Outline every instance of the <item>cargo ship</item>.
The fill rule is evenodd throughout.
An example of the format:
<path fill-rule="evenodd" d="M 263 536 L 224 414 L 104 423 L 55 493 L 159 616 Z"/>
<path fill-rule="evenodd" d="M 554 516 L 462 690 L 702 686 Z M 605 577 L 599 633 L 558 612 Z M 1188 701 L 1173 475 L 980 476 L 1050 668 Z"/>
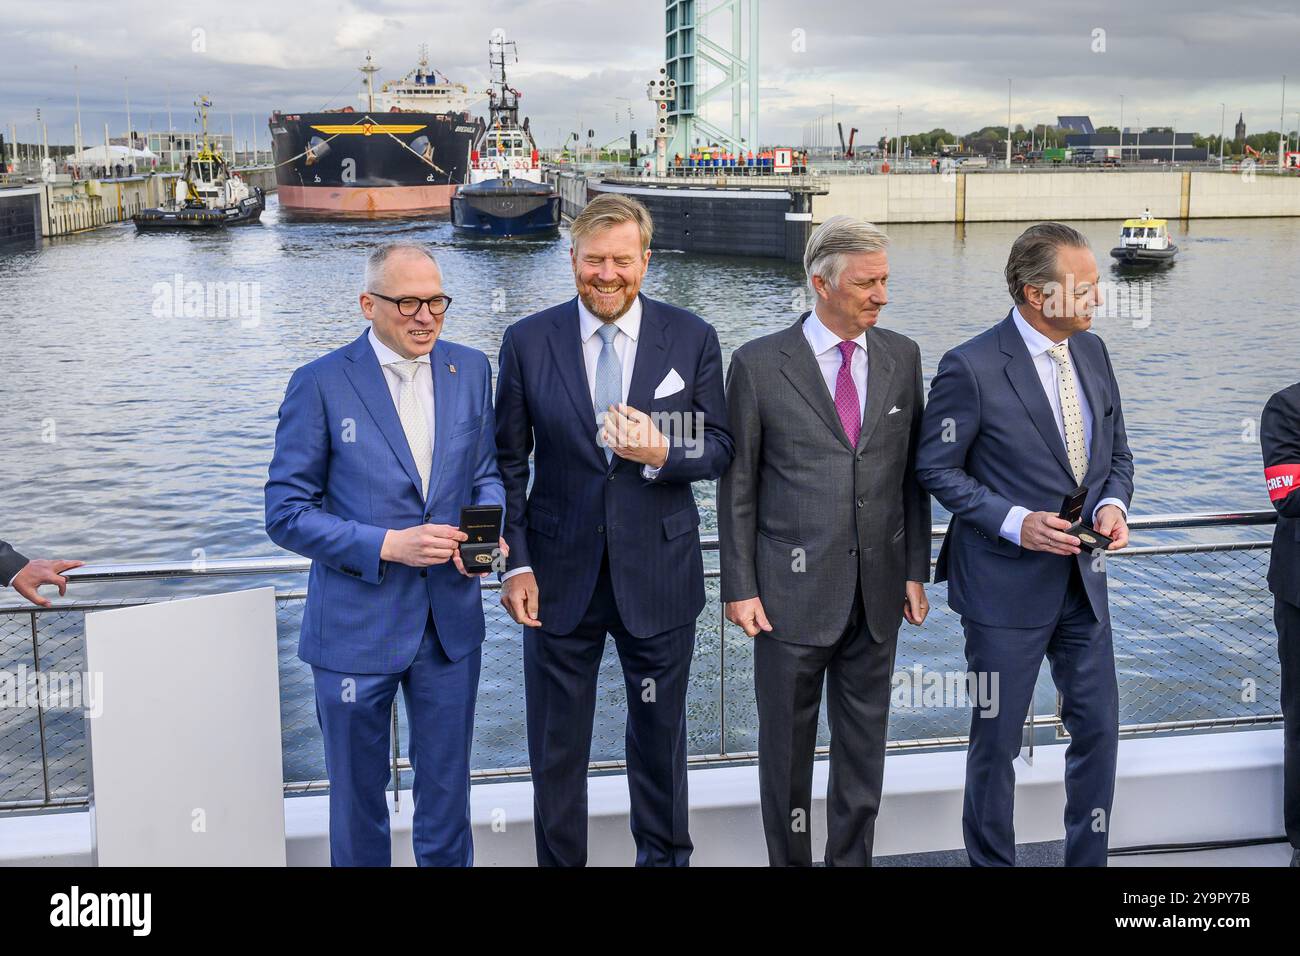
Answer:
<path fill-rule="evenodd" d="M 376 90 L 373 77 L 379 70 L 368 53 L 359 69 L 365 77 L 360 106 L 306 113 L 273 112 L 269 120 L 280 207 L 289 214 L 376 217 L 447 211 L 456 188 L 468 180 L 471 147 L 483 124 L 469 113 L 481 95 L 429 68 L 427 48 L 421 47 L 417 66 L 399 80 L 389 81 Z"/>

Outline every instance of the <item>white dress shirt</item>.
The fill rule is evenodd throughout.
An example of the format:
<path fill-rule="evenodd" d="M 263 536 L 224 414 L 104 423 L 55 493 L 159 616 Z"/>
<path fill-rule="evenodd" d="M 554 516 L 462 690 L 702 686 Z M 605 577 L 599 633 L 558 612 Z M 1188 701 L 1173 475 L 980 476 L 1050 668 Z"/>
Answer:
<path fill-rule="evenodd" d="M 837 377 L 842 364 L 842 356 L 839 349 L 840 337 L 825 326 L 814 309 L 802 325 L 802 331 L 814 354 L 833 402 L 835 398 Z M 868 368 L 865 331 L 852 340 L 856 346 L 851 358 L 850 371 L 857 393 L 859 410 L 859 422 L 864 417 Z"/>
<path fill-rule="evenodd" d="M 1065 431 L 1059 396 L 1058 380 L 1059 366 L 1048 352 L 1056 343 L 1035 329 L 1026 321 L 1017 308 L 1013 306 L 1012 315 L 1013 321 L 1027 348 L 1047 398 L 1057 429 L 1064 443 Z M 1070 353 L 1078 385 L 1076 392 L 1080 407 L 1086 452 L 1091 460 L 1091 446 L 1093 415 L 1079 376 L 1078 367 Z M 1031 511 L 1021 506 L 1012 506 L 999 530 L 1000 536 L 1020 545 L 1023 521 Z M 1101 500 L 1094 510 L 1092 520 L 1095 524 L 1097 511 L 1109 504 L 1117 505 L 1127 516 L 1127 509 L 1119 499 L 1109 498 Z"/>
<path fill-rule="evenodd" d="M 427 422 L 431 447 L 435 441 L 434 391 L 432 370 L 430 356 L 425 354 L 414 359 L 419 363 L 413 382 Z M 395 409 L 399 408 L 399 396 L 402 378 L 396 370 L 388 367 L 389 363 L 407 361 L 404 357 L 385 345 L 376 335 L 372 325 L 368 335 L 369 342 L 381 366 Z"/>
<path fill-rule="evenodd" d="M 635 364 L 636 352 L 643 310 L 639 295 L 633 302 L 628 311 L 613 323 L 619 330 L 611 342 L 621 365 L 621 398 L 623 405 L 628 403 L 629 390 Z M 579 297 L 578 302 L 579 332 L 588 389 L 593 411 L 593 426 L 595 421 L 596 367 L 604 343 L 597 331 L 606 323 L 589 311 Z M 654 480 L 662 469 L 643 464 L 642 475 L 648 480 Z M 532 572 L 531 566 L 522 566 L 501 575 L 502 581 L 521 573 Z"/>

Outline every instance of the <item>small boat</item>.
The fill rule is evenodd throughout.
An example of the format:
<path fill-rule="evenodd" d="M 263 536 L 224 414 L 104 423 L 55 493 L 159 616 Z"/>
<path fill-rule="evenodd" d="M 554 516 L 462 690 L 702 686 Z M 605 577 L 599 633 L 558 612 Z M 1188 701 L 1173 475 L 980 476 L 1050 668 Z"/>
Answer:
<path fill-rule="evenodd" d="M 1118 266 L 1145 267 L 1160 267 L 1172 264 L 1179 249 L 1169 236 L 1167 220 L 1153 218 L 1147 209 L 1141 218 L 1126 219 L 1123 223 L 1119 245 L 1111 249 L 1110 254 Z"/>
<path fill-rule="evenodd" d="M 515 43 L 496 36 L 489 43 L 490 61 L 495 74 L 490 96 L 490 120 L 482 126 L 471 151 L 470 182 L 458 188 L 451 201 L 452 224 L 460 236 L 493 238 L 516 237 L 531 238 L 552 236 L 558 233 L 560 222 L 560 198 L 557 190 L 543 179 L 538 150 L 526 117 L 522 125 L 518 122 L 519 92 L 507 84 L 505 72 L 506 47 L 513 47 Z"/>
<path fill-rule="evenodd" d="M 158 207 L 141 210 L 132 217 L 137 230 L 165 228 L 219 228 L 258 221 L 265 206 L 264 192 L 258 187 L 250 188 L 210 143 L 207 136 L 207 110 L 211 104 L 206 98 L 196 104 L 202 118 L 203 135 L 201 148 L 187 158 L 185 172 L 175 183 L 173 199 Z"/>

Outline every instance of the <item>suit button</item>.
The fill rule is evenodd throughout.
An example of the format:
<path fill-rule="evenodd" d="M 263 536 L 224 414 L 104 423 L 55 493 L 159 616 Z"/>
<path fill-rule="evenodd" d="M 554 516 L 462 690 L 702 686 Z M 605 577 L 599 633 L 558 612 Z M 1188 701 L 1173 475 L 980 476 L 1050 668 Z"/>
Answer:
<path fill-rule="evenodd" d="M 849 550 L 849 555 L 852 556 L 856 556 L 858 552 L 856 548 L 853 548 Z"/>
<path fill-rule="evenodd" d="M 616 474 L 610 473 L 608 477 L 609 482 L 610 481 L 614 481 L 616 476 L 614 475 Z"/>
<path fill-rule="evenodd" d="M 420 572 L 420 577 L 425 578 L 427 577 L 427 569 L 421 569 Z"/>
<path fill-rule="evenodd" d="M 858 508 L 864 507 L 865 502 L 865 498 L 858 498 L 856 503 Z"/>
<path fill-rule="evenodd" d="M 598 534 L 605 534 L 605 527 L 602 523 L 602 525 L 598 525 L 597 530 L 596 528 Z"/>
<path fill-rule="evenodd" d="M 856 460 L 860 462 L 864 460 L 864 455 L 862 454 L 857 454 L 856 456 Z"/>

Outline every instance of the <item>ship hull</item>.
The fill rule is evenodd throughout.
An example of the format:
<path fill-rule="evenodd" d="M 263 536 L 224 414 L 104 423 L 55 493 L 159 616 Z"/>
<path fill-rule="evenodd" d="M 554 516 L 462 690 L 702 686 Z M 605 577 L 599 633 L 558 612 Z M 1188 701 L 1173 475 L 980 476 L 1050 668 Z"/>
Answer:
<path fill-rule="evenodd" d="M 561 213 L 559 196 L 551 187 L 529 183 L 507 184 L 498 178 L 470 186 L 461 187 L 452 199 L 451 214 L 453 226 L 458 235 L 465 237 L 504 238 L 521 238 L 553 236 L 558 233 Z"/>
<path fill-rule="evenodd" d="M 467 181 L 470 149 L 477 127 L 465 114 L 396 112 L 378 113 L 334 112 L 327 113 L 275 114 L 269 120 L 281 211 L 290 214 L 377 217 L 446 211 L 456 187 Z"/>

